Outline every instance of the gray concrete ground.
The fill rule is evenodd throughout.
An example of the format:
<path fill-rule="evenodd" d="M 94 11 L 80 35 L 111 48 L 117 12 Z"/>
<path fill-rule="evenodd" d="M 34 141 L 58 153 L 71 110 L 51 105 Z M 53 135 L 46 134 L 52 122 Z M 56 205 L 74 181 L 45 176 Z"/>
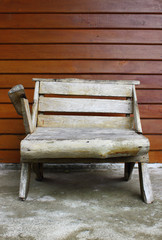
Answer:
<path fill-rule="evenodd" d="M 137 169 L 135 168 L 133 174 L 133 178 L 128 182 L 123 182 L 123 169 L 120 165 L 114 169 L 110 166 L 108 169 L 102 170 L 101 169 L 85 171 L 69 171 L 68 169 L 63 172 L 52 169 L 45 169 L 45 178 L 43 182 L 38 182 L 34 180 L 34 173 L 32 176 L 28 198 L 25 202 L 18 201 L 19 170 L 13 170 L 6 168 L 0 170 L 0 240 L 7 240 L 78 240 L 130 240 L 134 239 L 143 240 L 162 240 L 162 173 L 162 165 L 159 167 L 150 167 L 149 169 L 151 176 L 155 199 L 155 203 L 147 205 L 141 201 Z"/>

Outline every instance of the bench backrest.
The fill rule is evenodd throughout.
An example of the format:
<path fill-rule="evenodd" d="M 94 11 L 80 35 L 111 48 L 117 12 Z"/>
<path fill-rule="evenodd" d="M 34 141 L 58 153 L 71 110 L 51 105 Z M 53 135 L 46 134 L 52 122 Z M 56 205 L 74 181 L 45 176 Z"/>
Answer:
<path fill-rule="evenodd" d="M 33 79 L 36 83 L 34 98 L 33 113 L 33 125 L 41 127 L 99 127 L 122 128 L 133 128 L 133 118 L 129 115 L 133 113 L 133 103 L 132 101 L 134 85 L 140 84 L 138 81 L 107 81 L 109 80 L 101 81 L 90 80 L 70 79 Z"/>

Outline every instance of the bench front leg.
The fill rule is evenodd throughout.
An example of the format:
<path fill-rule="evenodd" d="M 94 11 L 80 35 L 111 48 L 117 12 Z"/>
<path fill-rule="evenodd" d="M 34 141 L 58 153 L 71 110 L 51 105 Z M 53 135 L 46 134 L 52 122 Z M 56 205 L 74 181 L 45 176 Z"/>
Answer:
<path fill-rule="evenodd" d="M 139 176 L 141 192 L 142 197 L 145 203 L 152 203 L 154 201 L 152 188 L 151 183 L 151 182 L 147 166 L 147 163 L 138 163 L 139 171 Z"/>
<path fill-rule="evenodd" d="M 29 163 L 22 163 L 21 169 L 20 184 L 19 193 L 19 197 L 21 200 L 25 200 L 27 197 L 28 192 L 29 188 L 30 179 L 31 171 L 31 164 Z"/>

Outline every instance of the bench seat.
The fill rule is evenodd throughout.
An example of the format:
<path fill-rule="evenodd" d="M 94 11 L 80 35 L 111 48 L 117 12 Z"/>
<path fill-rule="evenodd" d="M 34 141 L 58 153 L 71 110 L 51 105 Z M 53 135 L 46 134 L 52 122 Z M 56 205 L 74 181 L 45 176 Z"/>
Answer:
<path fill-rule="evenodd" d="M 148 153 L 149 149 L 149 143 L 148 139 L 141 134 L 136 133 L 134 130 L 126 129 L 116 129 L 94 128 L 55 128 L 37 127 L 33 134 L 28 134 L 26 138 L 21 141 L 21 159 L 23 162 L 28 161 L 35 159 L 68 158 L 98 158 L 104 159 L 114 157 L 124 157 L 142 155 Z"/>

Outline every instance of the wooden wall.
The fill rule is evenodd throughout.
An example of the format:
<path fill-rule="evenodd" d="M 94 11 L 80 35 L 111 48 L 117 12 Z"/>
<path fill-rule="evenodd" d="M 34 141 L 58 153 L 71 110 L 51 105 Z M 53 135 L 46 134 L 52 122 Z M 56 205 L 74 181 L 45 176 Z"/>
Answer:
<path fill-rule="evenodd" d="M 1 0 L 0 3 L 0 162 L 19 162 L 19 145 L 20 141 L 24 136 L 24 131 L 22 120 L 16 113 L 8 98 L 7 93 L 12 86 L 20 83 L 24 85 L 30 102 L 32 102 L 34 83 L 30 80 L 34 77 L 63 78 L 66 77 L 76 77 L 88 79 L 111 79 L 116 80 L 123 79 L 140 80 L 141 84 L 137 90 L 144 134 L 151 140 L 150 162 L 162 162 L 162 0 L 156 0 L 84 0 L 80 1 L 76 0 L 38 0 L 40 1 L 22 0 L 9 1 Z"/>

